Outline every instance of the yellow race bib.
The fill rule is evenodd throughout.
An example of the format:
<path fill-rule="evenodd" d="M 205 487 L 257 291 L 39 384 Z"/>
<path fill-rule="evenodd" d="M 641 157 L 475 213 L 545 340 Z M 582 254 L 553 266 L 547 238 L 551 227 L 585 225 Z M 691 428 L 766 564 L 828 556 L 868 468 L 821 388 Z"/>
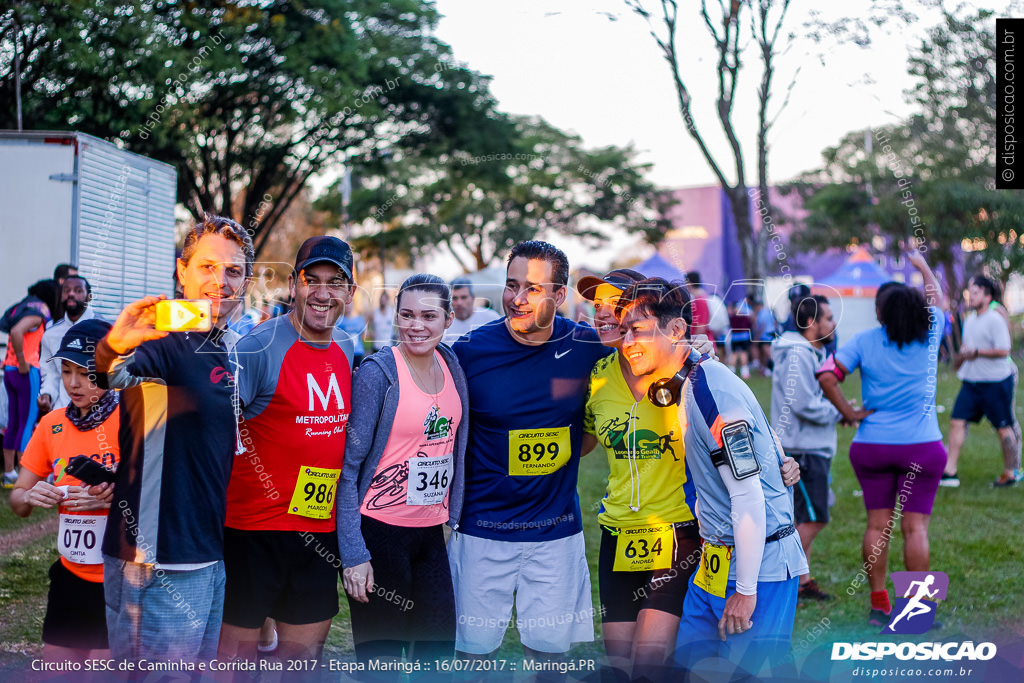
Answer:
<path fill-rule="evenodd" d="M 701 561 L 694 579 L 694 584 L 709 593 L 718 597 L 724 598 L 726 591 L 732 552 L 732 547 L 703 543 Z"/>
<path fill-rule="evenodd" d="M 620 529 L 617 537 L 613 571 L 643 571 L 667 569 L 671 566 L 673 556 L 674 536 L 673 523 Z"/>
<path fill-rule="evenodd" d="M 341 470 L 310 467 L 301 467 L 287 513 L 317 519 L 329 519 L 334 506 L 337 483 Z"/>
<path fill-rule="evenodd" d="M 561 427 L 533 430 L 509 430 L 509 474 L 515 476 L 540 476 L 550 474 L 561 468 L 569 461 L 571 454 L 571 445 L 569 427 Z"/>

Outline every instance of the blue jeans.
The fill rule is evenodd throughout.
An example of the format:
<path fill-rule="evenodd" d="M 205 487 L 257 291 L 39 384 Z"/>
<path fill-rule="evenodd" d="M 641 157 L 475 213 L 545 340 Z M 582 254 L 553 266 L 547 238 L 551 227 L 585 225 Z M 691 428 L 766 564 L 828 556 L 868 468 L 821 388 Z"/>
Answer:
<path fill-rule="evenodd" d="M 174 571 L 157 568 L 152 565 L 129 562 L 104 555 L 104 585 L 107 625 L 112 658 L 137 661 L 141 659 L 162 660 L 210 660 L 216 656 L 222 618 L 225 580 L 224 565 L 222 561 L 198 570 Z"/>

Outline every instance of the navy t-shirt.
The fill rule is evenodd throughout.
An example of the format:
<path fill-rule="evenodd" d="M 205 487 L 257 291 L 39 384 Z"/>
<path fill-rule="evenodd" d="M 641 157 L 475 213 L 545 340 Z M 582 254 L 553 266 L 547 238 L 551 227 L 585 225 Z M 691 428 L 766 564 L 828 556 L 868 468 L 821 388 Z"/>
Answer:
<path fill-rule="evenodd" d="M 103 547 L 104 554 L 127 561 L 168 564 L 193 564 L 223 560 L 223 531 L 226 507 L 226 493 L 236 446 L 235 371 L 227 345 L 237 339 L 237 334 L 216 329 L 208 334 L 173 333 L 164 338 L 142 344 L 127 361 L 111 370 L 108 384 L 121 390 L 120 461 Z"/>
<path fill-rule="evenodd" d="M 468 379 L 470 422 L 466 462 L 465 499 L 458 531 L 474 536 L 505 541 L 546 541 L 568 537 L 582 530 L 579 502 L 576 489 L 589 375 L 596 361 L 613 351 L 602 345 L 594 329 L 559 317 L 554 320 L 550 341 L 533 347 L 514 340 L 503 319 L 481 326 L 452 346 Z"/>

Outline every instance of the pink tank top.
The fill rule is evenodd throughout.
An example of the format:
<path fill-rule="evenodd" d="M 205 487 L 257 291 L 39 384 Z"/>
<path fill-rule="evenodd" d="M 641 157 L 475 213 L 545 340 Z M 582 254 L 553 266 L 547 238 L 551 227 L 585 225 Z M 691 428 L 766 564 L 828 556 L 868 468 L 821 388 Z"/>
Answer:
<path fill-rule="evenodd" d="M 443 372 L 445 384 L 437 397 L 422 391 L 415 382 L 402 354 L 397 347 L 391 347 L 396 361 L 399 386 L 399 403 L 389 438 L 361 507 L 361 513 L 382 522 L 402 527 L 425 527 L 445 523 L 448 519 L 448 491 L 453 478 L 455 436 L 457 428 L 463 418 L 461 402 L 447 365 L 436 350 L 435 357 Z"/>

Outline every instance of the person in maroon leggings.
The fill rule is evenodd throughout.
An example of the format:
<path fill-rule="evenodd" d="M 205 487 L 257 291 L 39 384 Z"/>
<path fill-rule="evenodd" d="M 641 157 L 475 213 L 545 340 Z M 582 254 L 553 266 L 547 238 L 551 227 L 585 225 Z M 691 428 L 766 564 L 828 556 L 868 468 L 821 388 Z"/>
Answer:
<path fill-rule="evenodd" d="M 839 382 L 853 370 L 861 370 L 863 404 L 869 414 L 861 420 L 850 450 L 851 463 L 862 489 L 868 520 L 861 550 L 871 592 L 870 624 L 885 625 L 892 608 L 886 588 L 886 571 L 889 539 L 898 518 L 904 538 L 904 561 L 908 571 L 926 571 L 929 567 L 928 525 L 939 482 L 946 462 L 946 453 L 936 415 L 935 400 L 938 354 L 944 327 L 945 298 L 936 279 L 919 252 L 914 251 L 907 257 L 924 278 L 925 293 L 895 282 L 881 288 L 876 299 L 876 313 L 881 326 L 857 334 L 819 370 L 819 380 L 825 394 L 850 423 L 859 417 L 839 388 Z M 894 513 L 899 500 L 901 514 Z"/>

